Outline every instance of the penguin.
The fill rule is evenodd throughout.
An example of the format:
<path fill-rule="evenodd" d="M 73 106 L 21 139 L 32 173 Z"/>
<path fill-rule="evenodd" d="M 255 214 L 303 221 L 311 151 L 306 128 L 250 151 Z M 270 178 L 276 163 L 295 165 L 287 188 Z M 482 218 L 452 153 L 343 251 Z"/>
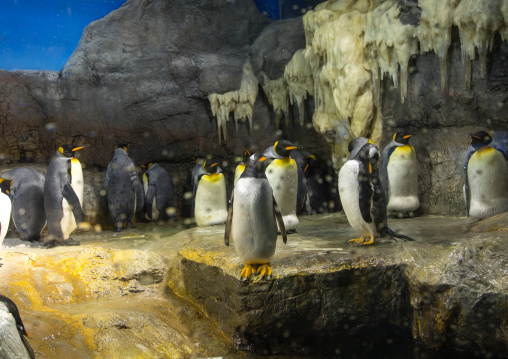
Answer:
<path fill-rule="evenodd" d="M 48 233 L 48 238 L 45 242 L 45 247 L 51 247 L 58 244 L 63 245 L 78 245 L 81 243 L 69 237 L 70 233 L 76 229 L 80 223 L 83 223 L 84 217 L 82 209 L 83 193 L 83 175 L 81 165 L 78 159 L 74 157 L 74 152 L 86 147 L 67 144 L 58 148 L 55 154 L 50 161 L 47 172 L 44 187 L 44 209 L 46 214 Z"/>
<path fill-rule="evenodd" d="M 413 239 L 404 235 L 393 232 L 387 225 L 386 201 L 383 187 L 376 169 L 380 157 L 378 147 L 370 143 L 366 143 L 360 149 L 353 158 L 347 161 L 342 167 L 339 172 L 339 193 L 343 208 L 349 223 L 360 236 L 358 239 L 351 239 L 349 243 L 356 243 L 363 246 L 375 244 L 375 237 L 384 237 L 387 233 L 394 238 L 399 238 L 408 241 L 412 241 Z M 369 237 L 368 241 L 365 237 Z"/>
<path fill-rule="evenodd" d="M 44 209 L 44 193 L 45 177 L 41 172 L 29 167 L 21 167 L 9 170 L 1 174 L 2 178 L 13 180 L 11 192 L 12 204 L 12 220 L 20 236 L 21 240 L 30 242 L 39 241 L 41 236 L 42 231 L 46 225 L 46 215 Z"/>
<path fill-rule="evenodd" d="M 17 358 L 18 359 L 34 359 L 35 355 L 34 351 L 24 336 L 30 337 L 26 331 L 20 316 L 19 311 L 15 303 L 9 298 L 1 294 L 0 295 L 0 358 L 5 359 Z"/>
<path fill-rule="evenodd" d="M 226 223 L 227 217 L 226 181 L 223 173 L 218 171 L 217 163 L 210 160 L 205 160 L 197 176 L 195 194 L 195 198 L 194 217 L 198 226 L 222 224 Z"/>
<path fill-rule="evenodd" d="M 246 149 L 243 155 L 241 162 L 237 165 L 235 169 L 234 182 L 234 186 L 236 186 L 236 184 L 241 175 L 245 169 L 247 161 L 248 161 L 251 155 L 250 151 L 247 149 Z"/>
<path fill-rule="evenodd" d="M 192 193 L 191 197 L 192 201 L 191 206 L 191 217 L 194 217 L 195 201 L 197 186 L 199 180 L 202 175 L 206 174 L 203 169 L 203 164 L 207 159 L 204 157 L 194 157 L 195 164 L 192 170 L 191 175 L 191 187 Z M 216 173 L 222 173 L 222 169 L 217 165 Z"/>
<path fill-rule="evenodd" d="M 175 219 L 175 194 L 173 182 L 171 177 L 167 171 L 157 163 L 150 162 L 140 166 L 146 170 L 142 177 L 145 197 L 145 205 L 146 219 L 153 220 L 167 221 L 171 219 Z"/>
<path fill-rule="evenodd" d="M 11 200 L 11 191 L 12 181 L 7 179 L 0 178 L 0 248 L 6 235 L 8 230 L 11 212 L 12 205 Z"/>
<path fill-rule="evenodd" d="M 416 158 L 416 153 L 413 147 L 409 143 L 409 139 L 414 135 L 399 133 L 395 133 L 392 140 L 384 149 L 382 153 L 380 168 L 380 177 L 384 187 L 387 201 L 387 210 L 390 212 L 401 212 L 412 217 L 414 211 L 420 207 L 418 188 L 418 166 Z"/>
<path fill-rule="evenodd" d="M 312 196 L 312 192 L 309 193 L 308 186 L 308 182 L 307 177 L 310 173 L 309 169 L 313 163 L 316 159 L 316 156 L 307 151 L 300 150 L 296 150 L 291 152 L 290 157 L 292 159 L 297 163 L 298 175 L 297 203 L 297 214 L 302 214 L 306 213 L 311 214 L 312 210 L 310 206 L 310 196 Z"/>
<path fill-rule="evenodd" d="M 298 187 L 298 167 L 295 160 L 290 158 L 291 151 L 298 148 L 302 148 L 302 146 L 294 144 L 286 140 L 278 140 L 274 145 L 269 147 L 262 154 L 272 161 L 266 168 L 266 176 L 273 190 L 274 197 L 278 205 L 284 221 L 285 229 L 288 234 L 296 232 L 299 221 L 296 214 Z"/>
<path fill-rule="evenodd" d="M 102 207 L 108 210 L 113 222 L 115 232 L 119 232 L 126 228 L 133 228 L 133 218 L 135 213 L 142 210 L 145 201 L 143 187 L 135 170 L 135 166 L 128 154 L 128 150 L 129 144 L 118 144 L 115 149 L 113 157 L 108 165 L 105 179 L 103 183 L 101 194 Z"/>
<path fill-rule="evenodd" d="M 348 146 L 348 150 L 350 154 L 347 159 L 348 160 L 352 159 L 365 144 L 369 143 L 373 144 L 373 143 L 370 139 L 363 137 L 357 137 L 349 142 Z"/>
<path fill-rule="evenodd" d="M 464 169 L 465 183 L 464 188 L 467 216 L 477 219 L 483 219 L 508 210 L 508 177 L 507 154 L 503 148 L 493 143 L 493 138 L 488 132 L 482 130 L 471 134 L 471 143 L 465 155 Z"/>
<path fill-rule="evenodd" d="M 283 220 L 275 200 L 271 186 L 263 170 L 263 163 L 267 158 L 259 154 L 253 154 L 246 163 L 246 167 L 235 186 L 229 208 L 224 237 L 226 246 L 232 241 L 237 253 L 245 265 L 240 276 L 247 279 L 253 274 L 258 272 L 263 276 L 269 276 L 273 273 L 270 264 L 275 252 L 277 236 L 278 234 L 277 223 L 280 229 L 284 243 L 288 242 Z"/>

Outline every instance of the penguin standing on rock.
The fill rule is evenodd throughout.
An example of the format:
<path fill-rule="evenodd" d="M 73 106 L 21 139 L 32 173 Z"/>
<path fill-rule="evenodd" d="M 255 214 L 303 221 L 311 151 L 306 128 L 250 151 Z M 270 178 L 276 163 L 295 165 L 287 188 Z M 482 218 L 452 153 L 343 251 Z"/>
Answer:
<path fill-rule="evenodd" d="M 103 208 L 107 208 L 113 221 L 115 232 L 119 232 L 126 228 L 133 228 L 133 218 L 135 213 L 141 211 L 144 205 L 144 194 L 143 187 L 135 170 L 135 165 L 128 155 L 128 150 L 129 144 L 118 144 L 115 149 L 114 155 L 107 168 L 105 180 L 102 187 L 101 198 Z"/>
<path fill-rule="evenodd" d="M 46 215 L 49 238 L 45 243 L 45 247 L 51 247 L 55 245 L 78 245 L 81 243 L 69 237 L 70 233 L 76 229 L 79 224 L 83 223 L 84 217 L 82 209 L 83 193 L 83 175 L 81 165 L 78 159 L 73 156 L 75 152 L 85 147 L 67 144 L 59 147 L 49 164 L 46 176 L 44 188 L 44 208 Z"/>
<path fill-rule="evenodd" d="M 25 329 L 16 305 L 12 300 L 5 296 L 0 294 L 0 359 L 34 359 L 35 357 L 34 351 L 24 336 L 29 336 Z"/>
<path fill-rule="evenodd" d="M 175 193 L 172 179 L 168 172 L 162 167 L 156 163 L 150 162 L 140 166 L 146 170 L 143 176 L 143 184 L 145 196 L 145 210 L 147 219 L 152 220 L 168 221 L 170 219 L 175 219 Z"/>
<path fill-rule="evenodd" d="M 290 157 L 291 151 L 303 147 L 284 140 L 278 140 L 273 146 L 268 147 L 262 155 L 273 161 L 267 167 L 265 172 L 268 180 L 273 190 L 274 197 L 278 205 L 284 221 L 285 229 L 288 234 L 296 232 L 299 221 L 296 214 L 298 187 L 298 167 L 295 160 Z"/>
<path fill-rule="evenodd" d="M 1 174 L 2 178 L 13 180 L 11 192 L 12 204 L 12 220 L 20 236 L 21 240 L 33 242 L 40 239 L 41 232 L 46 225 L 46 216 L 45 211 L 41 210 L 44 206 L 44 193 L 45 177 L 41 172 L 29 167 L 21 167 L 8 170 Z"/>
<path fill-rule="evenodd" d="M 269 276 L 272 272 L 270 264 L 275 252 L 277 236 L 277 222 L 285 244 L 287 240 L 283 220 L 277 205 L 270 185 L 263 170 L 263 162 L 266 158 L 259 154 L 253 154 L 247 164 L 234 189 L 228 213 L 225 232 L 225 243 L 227 247 L 232 240 L 237 253 L 244 263 L 244 267 L 241 273 L 241 278 L 248 278 L 253 274 L 258 272 L 263 276 Z"/>
<path fill-rule="evenodd" d="M 218 166 L 217 163 L 211 160 L 205 160 L 200 170 L 196 176 L 197 178 L 195 185 L 195 198 L 194 217 L 198 226 L 222 224 L 226 223 L 227 215 L 226 183 L 224 175 Z"/>
<path fill-rule="evenodd" d="M 404 217 L 414 215 L 414 211 L 418 209 L 420 205 L 418 191 L 418 166 L 416 158 L 416 153 L 413 147 L 409 144 L 409 140 L 413 135 L 409 134 L 395 133 L 391 142 L 383 150 L 380 167 L 380 177 L 385 190 L 385 194 L 387 201 L 387 211 L 402 212 Z"/>
<path fill-rule="evenodd" d="M 12 208 L 11 199 L 11 191 L 12 181 L 6 179 L 0 178 L 0 248 L 6 235 L 8 230 L 11 212 L 11 206 Z"/>
<path fill-rule="evenodd" d="M 465 182 L 464 191 L 467 212 L 467 216 L 479 219 L 483 219 L 508 210 L 508 177 L 507 154 L 502 147 L 494 144 L 492 136 L 487 131 L 477 131 L 471 135 L 471 144 L 466 153 L 464 167 Z"/>
<path fill-rule="evenodd" d="M 349 160 L 344 164 L 339 172 L 339 193 L 343 208 L 349 223 L 360 236 L 358 239 L 351 239 L 349 243 L 356 243 L 363 246 L 374 244 L 376 236 L 383 237 L 386 233 L 394 238 L 398 238 L 409 241 L 414 239 L 394 232 L 387 226 L 386 209 L 386 202 L 382 185 L 376 170 L 379 159 L 379 151 L 376 145 L 368 143 L 363 145 L 353 158 Z"/>

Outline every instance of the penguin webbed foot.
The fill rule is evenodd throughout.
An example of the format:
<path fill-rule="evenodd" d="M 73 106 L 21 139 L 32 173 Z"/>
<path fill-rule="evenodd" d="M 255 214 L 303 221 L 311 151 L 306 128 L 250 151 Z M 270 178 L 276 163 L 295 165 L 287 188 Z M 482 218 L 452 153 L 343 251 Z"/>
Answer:
<path fill-rule="evenodd" d="M 245 264 L 240 276 L 241 276 L 242 279 L 248 279 L 252 274 L 256 273 L 257 269 L 253 266 L 255 265 L 248 264 Z"/>
<path fill-rule="evenodd" d="M 261 278 L 270 277 L 271 277 L 272 273 L 272 269 L 271 268 L 270 263 L 265 263 L 260 265 L 252 264 L 245 264 L 243 269 L 241 273 L 241 279 L 243 280 L 247 280 L 254 274 L 260 274 Z"/>
<path fill-rule="evenodd" d="M 258 267 L 258 271 L 261 275 L 263 277 L 269 277 L 272 275 L 272 271 L 271 267 L 269 263 L 264 263 L 266 264 L 263 264 Z"/>
<path fill-rule="evenodd" d="M 286 231 L 286 233 L 287 235 L 297 233 L 296 229 L 290 229 Z"/>
<path fill-rule="evenodd" d="M 81 245 L 80 241 L 76 240 L 72 238 L 68 238 L 67 240 L 64 240 L 62 245 L 67 246 L 77 246 Z"/>
<path fill-rule="evenodd" d="M 348 243 L 359 244 L 363 243 L 365 239 L 366 238 L 362 236 L 359 238 L 355 238 L 348 240 Z"/>

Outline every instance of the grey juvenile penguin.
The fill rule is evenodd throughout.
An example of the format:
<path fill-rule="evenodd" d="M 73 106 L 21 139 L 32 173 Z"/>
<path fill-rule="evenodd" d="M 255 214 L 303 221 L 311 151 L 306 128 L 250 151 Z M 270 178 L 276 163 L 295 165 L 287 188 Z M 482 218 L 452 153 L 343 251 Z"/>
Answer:
<path fill-rule="evenodd" d="M 1 177 L 13 181 L 11 190 L 12 206 L 12 211 L 11 211 L 13 222 L 20 235 L 21 240 L 28 241 L 38 241 L 42 231 L 46 225 L 46 215 L 44 209 L 44 191 L 45 177 L 41 172 L 29 167 L 20 167 L 2 172 Z"/>
<path fill-rule="evenodd" d="M 102 188 L 101 197 L 102 205 L 108 209 L 113 222 L 115 231 L 119 232 L 125 228 L 133 228 L 133 218 L 135 213 L 141 211 L 144 205 L 144 193 L 142 185 L 136 172 L 134 163 L 129 157 L 127 153 L 129 144 L 119 144 L 115 149 L 114 155 L 108 166 L 105 179 Z"/>
<path fill-rule="evenodd" d="M 145 210 L 147 219 L 154 220 L 167 221 L 170 219 L 175 219 L 175 193 L 172 179 L 168 172 L 162 167 L 156 163 L 150 162 L 141 166 L 141 167 L 147 171 L 143 174 L 143 184 L 145 196 Z"/>

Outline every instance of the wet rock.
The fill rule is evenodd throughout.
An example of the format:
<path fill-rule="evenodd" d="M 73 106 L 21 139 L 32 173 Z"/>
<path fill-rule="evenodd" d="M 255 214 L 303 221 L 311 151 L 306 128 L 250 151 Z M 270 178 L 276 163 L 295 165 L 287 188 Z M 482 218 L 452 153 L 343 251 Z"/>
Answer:
<path fill-rule="evenodd" d="M 275 274 L 269 279 L 254 277 L 249 281 L 241 281 L 239 277 L 243 265 L 232 248 L 221 246 L 222 229 L 210 228 L 195 235 L 208 237 L 207 241 L 198 241 L 180 251 L 171 268 L 169 286 L 179 295 L 190 300 L 217 322 L 219 327 L 232 339 L 238 348 L 259 354 L 293 353 L 308 350 L 319 350 L 315 344 L 323 345 L 331 351 L 348 351 L 347 345 L 339 344 L 338 338 L 358 335 L 369 330 L 375 332 L 380 341 L 394 341 L 396 332 L 411 333 L 416 341 L 423 343 L 425 348 L 468 352 L 487 356 L 502 353 L 508 342 L 508 338 L 504 335 L 507 325 L 505 318 L 507 285 L 503 279 L 507 273 L 508 252 L 501 244 L 508 239 L 505 233 L 496 236 L 467 233 L 468 221 L 463 219 L 441 218 L 423 218 L 390 221 L 390 226 L 417 240 L 399 243 L 386 239 L 369 248 L 357 248 L 345 242 L 355 235 L 341 217 L 332 216 L 327 219 L 304 217 L 297 234 L 290 235 L 286 247 L 280 240 L 272 265 Z"/>

